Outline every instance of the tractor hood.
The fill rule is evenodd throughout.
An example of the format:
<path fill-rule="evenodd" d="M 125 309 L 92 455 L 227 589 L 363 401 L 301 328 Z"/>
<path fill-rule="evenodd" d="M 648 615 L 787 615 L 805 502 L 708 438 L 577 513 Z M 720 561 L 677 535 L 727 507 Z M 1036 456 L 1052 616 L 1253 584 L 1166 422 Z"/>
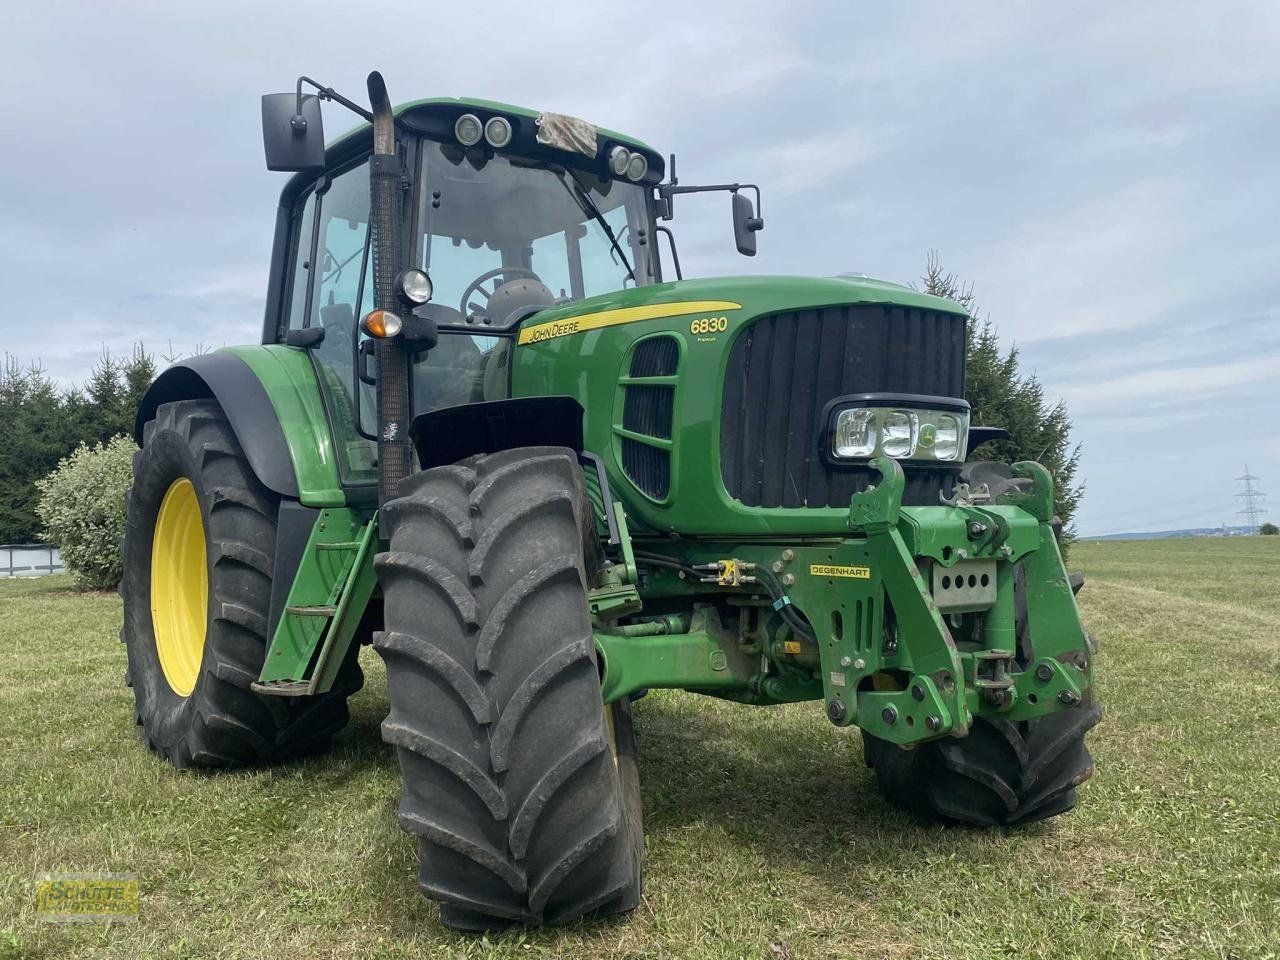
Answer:
<path fill-rule="evenodd" d="M 684 280 L 632 288 L 541 311 L 524 322 L 519 335 L 520 345 L 534 344 L 603 327 L 684 316 L 731 313 L 729 323 L 735 327 L 741 320 L 768 313 L 787 312 L 844 305 L 882 304 L 964 315 L 965 309 L 956 302 L 917 291 L 902 285 L 860 276 L 814 278 L 791 276 L 733 276 Z"/>
<path fill-rule="evenodd" d="M 583 409 L 586 447 L 602 456 L 627 505 L 628 515 L 656 532 L 750 535 L 771 529 L 818 535 L 845 530 L 851 495 L 877 482 L 867 463 L 829 463 L 826 455 L 831 403 L 871 393 L 963 400 L 967 314 L 959 304 L 895 284 L 859 277 L 746 276 L 688 280 L 629 289 L 538 312 L 520 324 L 513 360 L 512 396 L 577 397 Z M 950 496 L 959 464 L 908 463 L 903 503 L 936 506 L 941 495 Z"/>

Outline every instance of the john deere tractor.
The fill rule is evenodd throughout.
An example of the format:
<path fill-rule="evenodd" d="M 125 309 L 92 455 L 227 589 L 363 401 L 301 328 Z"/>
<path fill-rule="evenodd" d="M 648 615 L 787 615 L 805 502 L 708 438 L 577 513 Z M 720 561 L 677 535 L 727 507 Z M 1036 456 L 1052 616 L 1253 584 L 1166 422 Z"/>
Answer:
<path fill-rule="evenodd" d="M 123 581 L 128 672 L 146 745 L 179 768 L 264 764 L 323 750 L 347 720 L 346 698 L 362 684 L 357 650 L 369 642 L 385 662 L 390 710 L 382 729 L 404 776 L 398 822 L 420 842 L 420 886 L 457 928 L 554 923 L 633 908 L 640 899 L 643 841 L 631 703 L 651 689 L 676 688 L 759 707 L 813 700 L 833 725 L 860 727 L 867 760 L 886 799 L 924 819 L 992 826 L 1033 822 L 1068 811 L 1093 767 L 1083 739 L 1101 713 L 1091 694 L 1093 655 L 1055 539 L 1053 480 L 1040 464 L 975 462 L 973 451 L 1004 432 L 971 424 L 964 386 L 967 315 L 956 303 L 869 278 L 682 278 L 670 221 L 678 195 L 727 191 L 738 250 L 753 255 L 762 222 L 759 189 L 747 184 L 681 185 L 661 156 L 639 140 L 566 116 L 479 100 L 425 99 L 393 109 L 379 74 L 369 76 L 370 109 L 304 77 L 291 92 L 262 98 L 267 167 L 292 172 L 278 207 L 262 341 L 177 362 L 157 379 L 139 409 Z M 351 108 L 368 121 L 326 147 L 320 101 Z"/>

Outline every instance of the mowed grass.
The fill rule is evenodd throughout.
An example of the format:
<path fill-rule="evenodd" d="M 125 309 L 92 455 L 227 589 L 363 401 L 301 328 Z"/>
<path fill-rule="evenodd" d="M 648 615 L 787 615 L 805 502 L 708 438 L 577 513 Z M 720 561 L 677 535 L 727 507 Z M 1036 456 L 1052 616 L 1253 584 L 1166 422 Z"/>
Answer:
<path fill-rule="evenodd" d="M 115 595 L 77 592 L 66 578 L 0 582 L 0 957 L 760 957 L 1280 957 L 1280 538 L 1077 544 L 1069 564 L 1089 577 L 1081 599 L 1088 628 L 1100 638 L 1098 693 L 1107 713 L 1090 741 L 1099 768 L 1074 812 L 1042 826 L 1005 832 L 920 827 L 880 802 L 855 731 L 835 732 L 816 704 L 756 710 L 675 693 L 654 693 L 636 704 L 647 834 L 647 887 L 642 907 L 625 919 L 479 938 L 450 934 L 416 889 L 414 844 L 395 824 L 399 771 L 379 735 L 386 688 L 377 656 L 364 657 L 369 683 L 353 703 L 353 722 L 326 757 L 253 772 L 207 775 L 175 772 L 145 751 L 133 725 Z M 34 911 L 36 874 L 56 872 L 135 872 L 141 880 L 141 917 L 134 923 L 74 925 L 39 922 Z"/>

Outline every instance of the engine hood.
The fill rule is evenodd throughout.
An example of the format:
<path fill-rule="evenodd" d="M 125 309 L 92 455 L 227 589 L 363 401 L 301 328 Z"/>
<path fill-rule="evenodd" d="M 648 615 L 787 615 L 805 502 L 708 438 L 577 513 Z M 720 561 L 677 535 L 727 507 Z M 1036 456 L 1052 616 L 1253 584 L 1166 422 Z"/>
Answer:
<path fill-rule="evenodd" d="M 582 320 L 594 327 L 645 319 L 740 310 L 740 317 L 849 304 L 889 304 L 965 315 L 965 309 L 956 302 L 917 291 L 899 284 L 863 277 L 816 278 L 781 276 L 735 276 L 693 279 L 632 288 L 540 311 L 525 321 L 518 340 L 524 345 L 583 331 Z"/>

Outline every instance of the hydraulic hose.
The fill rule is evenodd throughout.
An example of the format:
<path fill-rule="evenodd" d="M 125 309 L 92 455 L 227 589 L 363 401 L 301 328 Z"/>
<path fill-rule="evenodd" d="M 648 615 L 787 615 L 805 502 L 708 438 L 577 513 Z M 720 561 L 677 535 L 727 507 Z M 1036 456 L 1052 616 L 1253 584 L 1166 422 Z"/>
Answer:
<path fill-rule="evenodd" d="M 794 631 L 812 641 L 816 641 L 816 636 L 811 626 L 794 610 L 782 586 L 772 572 L 761 567 L 756 575 L 759 583 L 764 586 L 774 603 L 774 607 L 784 622 Z M 676 570 L 698 582 L 705 574 L 672 557 L 647 552 L 635 551 L 634 555 L 637 563 Z"/>

